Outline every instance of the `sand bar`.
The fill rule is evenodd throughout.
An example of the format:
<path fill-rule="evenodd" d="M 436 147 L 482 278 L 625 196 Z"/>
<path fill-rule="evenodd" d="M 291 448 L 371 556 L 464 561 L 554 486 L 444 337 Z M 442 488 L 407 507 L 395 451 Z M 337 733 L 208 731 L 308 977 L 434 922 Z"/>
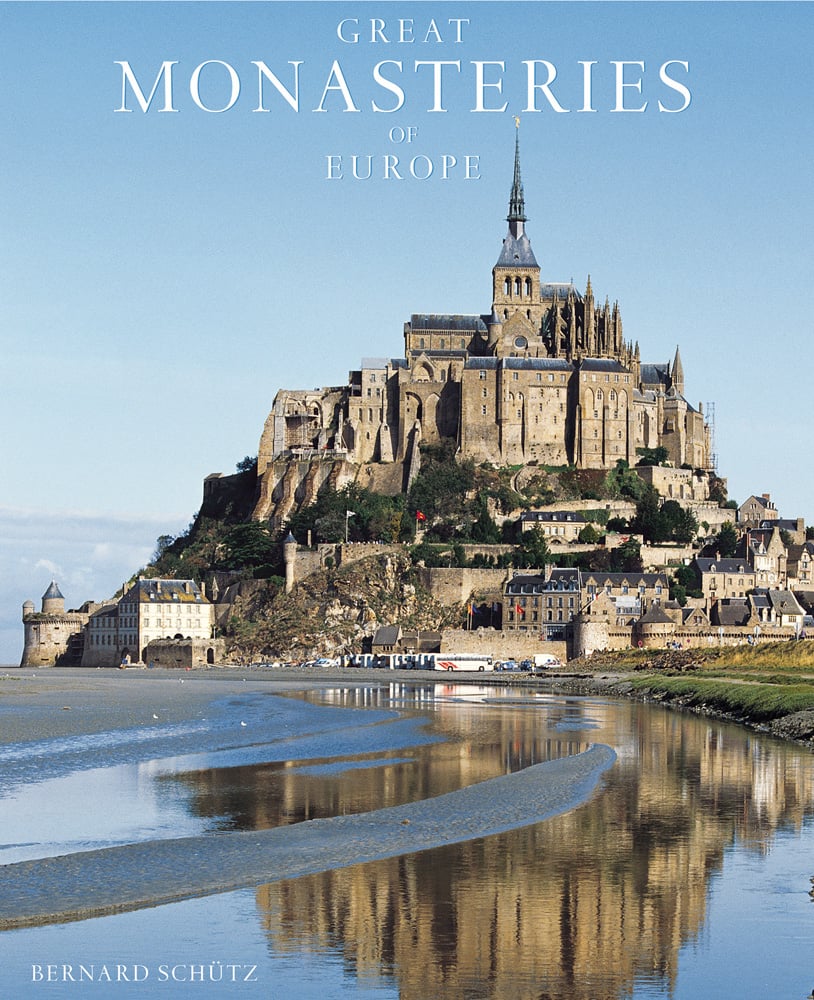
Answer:
<path fill-rule="evenodd" d="M 217 833 L 179 839 L 155 840 L 6 865 L 0 878 L 0 929 L 86 918 L 290 878 L 462 841 L 529 825 L 577 807 L 597 788 L 602 772 L 612 764 L 616 754 L 608 747 L 597 745 L 578 755 L 543 763 L 433 798 L 361 814 L 315 820 L 264 831 Z M 160 693 L 162 710 L 177 721 L 207 710 L 214 698 L 261 685 L 268 691 L 268 682 L 231 673 L 218 678 L 122 672 L 95 678 L 52 671 L 27 678 L 8 678 L 0 687 L 1 742 L 33 739 L 107 731 L 112 727 L 141 726 Z M 282 682 L 289 689 L 308 687 L 308 679 L 293 677 Z M 25 716 L 24 735 L 14 717 Z"/>

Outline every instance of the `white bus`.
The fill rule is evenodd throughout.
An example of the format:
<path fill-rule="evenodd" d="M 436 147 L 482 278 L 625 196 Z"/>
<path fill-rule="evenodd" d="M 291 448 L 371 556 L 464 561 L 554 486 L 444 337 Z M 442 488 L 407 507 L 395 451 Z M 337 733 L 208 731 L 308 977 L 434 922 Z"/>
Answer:
<path fill-rule="evenodd" d="M 473 671 L 480 672 L 495 670 L 492 655 L 467 653 L 462 654 L 444 653 L 435 653 L 428 656 L 431 661 L 428 665 L 428 669 L 451 671 Z"/>

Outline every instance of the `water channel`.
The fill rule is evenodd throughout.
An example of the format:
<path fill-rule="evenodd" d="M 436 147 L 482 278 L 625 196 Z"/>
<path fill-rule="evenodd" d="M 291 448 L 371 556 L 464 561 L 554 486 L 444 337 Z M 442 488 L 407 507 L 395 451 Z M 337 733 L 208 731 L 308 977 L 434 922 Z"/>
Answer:
<path fill-rule="evenodd" d="M 136 755 L 117 748 L 115 736 L 89 756 L 77 745 L 64 750 L 60 765 L 32 767 L 32 747 L 11 744 L 0 757 L 0 864 L 58 856 L 116 844 L 282 827 L 313 819 L 363 814 L 433 797 L 605 743 L 617 756 L 591 795 L 564 813 L 523 828 L 233 891 L 118 914 L 0 932 L 0 996 L 65 997 L 96 995 L 155 997 L 207 996 L 440 1000 L 655 1000 L 806 1000 L 814 987 L 814 754 L 736 727 L 654 706 L 482 686 L 395 683 L 313 689 L 287 696 L 254 693 L 225 701 L 205 740 L 195 726 L 181 727 L 162 744 L 146 741 Z M 276 720 L 275 733 L 237 746 L 213 737 L 218 725 L 237 718 Z"/>

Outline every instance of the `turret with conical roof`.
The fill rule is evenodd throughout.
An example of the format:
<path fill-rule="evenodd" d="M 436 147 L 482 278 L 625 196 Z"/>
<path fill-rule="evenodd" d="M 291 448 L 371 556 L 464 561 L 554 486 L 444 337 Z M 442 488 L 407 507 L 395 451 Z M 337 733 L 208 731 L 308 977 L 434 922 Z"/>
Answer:
<path fill-rule="evenodd" d="M 56 582 L 52 580 L 48 588 L 42 598 L 42 614 L 63 614 L 65 609 L 64 606 L 64 598 Z"/>

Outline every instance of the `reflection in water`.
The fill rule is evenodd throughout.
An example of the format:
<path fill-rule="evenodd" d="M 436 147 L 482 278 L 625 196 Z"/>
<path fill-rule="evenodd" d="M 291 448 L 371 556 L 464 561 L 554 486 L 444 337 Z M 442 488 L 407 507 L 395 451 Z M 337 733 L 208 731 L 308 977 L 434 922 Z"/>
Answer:
<path fill-rule="evenodd" d="M 416 691 L 414 706 L 434 706 L 435 724 L 451 737 L 450 743 L 416 755 L 416 761 L 347 775 L 355 791 L 341 781 L 308 778 L 278 771 L 275 794 L 300 816 L 374 807 L 440 791 L 553 755 L 574 752 L 585 745 L 571 729 L 584 717 L 592 740 L 616 747 L 619 762 L 605 775 L 605 790 L 576 811 L 528 828 L 463 844 L 261 887 L 256 894 L 260 915 L 274 950 L 336 949 L 363 980 L 395 979 L 402 1000 L 423 1000 L 428 997 L 605 998 L 630 996 L 636 983 L 655 980 L 673 990 L 680 947 L 697 937 L 704 923 L 708 884 L 734 841 L 765 852 L 779 827 L 798 827 L 812 806 L 812 757 L 799 749 L 755 737 L 737 728 L 639 705 L 619 705 L 591 700 L 540 699 L 535 711 L 521 701 L 499 710 L 449 696 L 428 701 L 426 691 Z M 379 693 L 409 704 L 409 689 Z M 570 738 L 564 741 L 552 733 L 567 718 Z M 338 702 L 354 701 L 360 693 L 344 691 L 332 696 Z"/>
<path fill-rule="evenodd" d="M 514 772 L 538 763 L 577 754 L 599 739 L 585 739 L 574 720 L 585 711 L 581 704 L 541 698 L 492 703 L 493 692 L 444 687 L 433 695 L 433 687 L 396 684 L 387 687 L 308 692 L 303 699 L 344 707 L 391 708 L 395 703 L 404 714 L 430 715 L 430 730 L 443 739 L 411 748 L 407 758 L 402 748 L 374 754 L 279 763 L 188 771 L 162 777 L 169 790 L 181 784 L 187 789 L 190 812 L 211 821 L 211 828 L 223 830 L 259 830 L 333 816 L 355 814 L 433 797 L 503 774 Z M 586 720 L 583 727 L 593 729 L 597 723 Z"/>
<path fill-rule="evenodd" d="M 182 811 L 196 829 L 260 829 L 326 816 L 363 812 L 432 796 L 605 742 L 618 754 L 591 800 L 567 814 L 512 832 L 203 899 L 75 924 L 5 932 L 6 955 L 0 961 L 24 988 L 31 981 L 27 961 L 144 961 L 154 970 L 151 981 L 116 993 L 152 999 L 169 995 L 155 975 L 158 962 L 234 960 L 260 963 L 259 986 L 244 995 L 285 996 L 297 1000 L 399 996 L 401 1000 L 661 1000 L 804 999 L 814 984 L 814 907 L 807 897 L 814 868 L 814 758 L 809 752 L 729 726 L 644 705 L 538 695 L 516 689 L 398 684 L 310 692 L 288 705 L 313 733 L 311 708 L 371 707 L 370 726 L 354 715 L 355 741 L 343 741 L 343 719 L 312 742 L 324 756 L 310 756 L 311 742 L 252 744 L 251 750 L 279 762 L 249 766 L 243 749 L 235 767 L 214 767 L 227 759 L 220 751 L 139 765 L 139 778 L 161 823 Z M 438 742 L 404 740 L 411 716 L 427 720 Z M 270 740 L 290 730 L 275 721 L 289 717 L 279 699 L 271 699 Z M 75 984 L 51 984 L 46 992 L 59 1000 L 75 996 Z M 199 981 L 172 996 L 209 995 Z M 392 724 L 392 708 L 408 717 L 404 726 Z"/>

